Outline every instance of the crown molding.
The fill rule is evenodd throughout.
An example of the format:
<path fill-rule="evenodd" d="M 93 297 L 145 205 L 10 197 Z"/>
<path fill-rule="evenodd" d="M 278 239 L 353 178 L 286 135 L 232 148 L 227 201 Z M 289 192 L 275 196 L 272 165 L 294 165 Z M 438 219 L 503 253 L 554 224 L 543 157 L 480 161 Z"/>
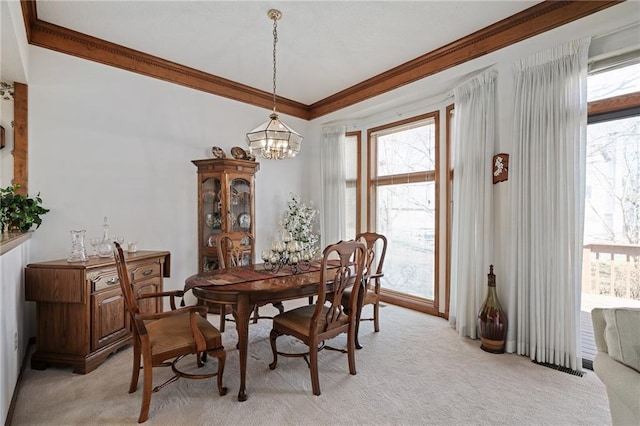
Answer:
<path fill-rule="evenodd" d="M 104 40 L 38 19 L 34 0 L 22 0 L 28 38 L 30 44 L 133 72 L 191 88 L 271 110 L 273 106 L 273 94 L 217 76 Z M 282 97 L 277 97 L 278 112 L 309 120 L 309 111 L 307 105 Z"/>
<path fill-rule="evenodd" d="M 442 47 L 353 86 L 310 105 L 311 119 L 316 118 L 390 91 L 447 69 L 506 47 L 513 44 L 618 4 L 622 1 L 545 1 L 532 7 Z"/>
<path fill-rule="evenodd" d="M 282 97 L 277 98 L 278 112 L 308 120 L 314 119 L 387 92 L 542 33 L 618 4 L 623 1 L 554 1 L 548 0 L 449 44 L 373 77 L 312 104 L 307 105 Z M 273 94 L 116 44 L 37 19 L 36 0 L 21 0 L 27 37 L 30 44 L 148 76 L 267 109 L 273 108 Z"/>

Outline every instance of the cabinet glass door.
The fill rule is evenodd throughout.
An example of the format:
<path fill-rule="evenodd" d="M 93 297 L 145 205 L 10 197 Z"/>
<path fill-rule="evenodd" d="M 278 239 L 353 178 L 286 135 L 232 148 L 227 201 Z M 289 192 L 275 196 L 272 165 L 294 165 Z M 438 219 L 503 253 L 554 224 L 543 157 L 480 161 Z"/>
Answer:
<path fill-rule="evenodd" d="M 230 186 L 229 219 L 231 233 L 232 232 L 251 232 L 252 227 L 251 224 L 253 219 L 251 216 L 251 189 L 250 182 L 241 178 L 231 179 Z"/>
<path fill-rule="evenodd" d="M 213 177 L 205 179 L 202 183 L 202 224 L 201 245 L 208 248 L 208 253 L 210 250 L 211 256 L 206 256 L 203 263 L 203 268 L 205 271 L 217 268 L 217 262 L 214 255 L 216 244 L 216 236 L 222 232 L 222 213 L 221 184 L 219 179 Z"/>

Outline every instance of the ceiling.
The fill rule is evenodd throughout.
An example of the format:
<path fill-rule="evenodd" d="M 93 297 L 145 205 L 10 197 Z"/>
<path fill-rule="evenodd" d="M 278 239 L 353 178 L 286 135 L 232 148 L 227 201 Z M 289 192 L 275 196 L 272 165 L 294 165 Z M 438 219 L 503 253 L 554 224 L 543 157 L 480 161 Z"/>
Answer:
<path fill-rule="evenodd" d="M 36 6 L 38 19 L 236 82 L 271 94 L 273 65 L 272 50 L 272 22 L 267 15 L 268 9 L 277 8 L 284 14 L 278 25 L 277 62 L 277 95 L 308 105 L 321 100 L 535 5 L 538 1 L 219 1 L 122 1 L 38 0 Z"/>

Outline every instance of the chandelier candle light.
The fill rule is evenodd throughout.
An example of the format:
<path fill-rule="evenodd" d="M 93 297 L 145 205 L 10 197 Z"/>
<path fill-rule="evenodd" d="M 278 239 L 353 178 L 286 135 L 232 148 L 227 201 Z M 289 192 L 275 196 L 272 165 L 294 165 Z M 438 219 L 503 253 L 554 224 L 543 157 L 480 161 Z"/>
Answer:
<path fill-rule="evenodd" d="M 296 156 L 300 151 L 302 141 L 303 137 L 280 120 L 276 111 L 276 45 L 278 40 L 277 33 L 277 21 L 282 17 L 282 13 L 278 10 L 272 9 L 267 12 L 269 17 L 273 22 L 273 110 L 269 117 L 269 120 L 247 133 L 247 143 L 252 154 L 259 152 L 262 157 L 266 159 L 282 159 Z"/>
<path fill-rule="evenodd" d="M 262 259 L 264 262 L 264 268 L 273 272 L 276 272 L 286 265 L 290 267 L 294 274 L 300 271 L 306 271 L 310 269 L 312 256 L 309 251 L 304 249 L 304 244 L 300 241 L 294 240 L 291 234 L 286 230 L 282 230 L 282 239 L 272 242 L 270 250 L 264 250 L 262 253 Z"/>

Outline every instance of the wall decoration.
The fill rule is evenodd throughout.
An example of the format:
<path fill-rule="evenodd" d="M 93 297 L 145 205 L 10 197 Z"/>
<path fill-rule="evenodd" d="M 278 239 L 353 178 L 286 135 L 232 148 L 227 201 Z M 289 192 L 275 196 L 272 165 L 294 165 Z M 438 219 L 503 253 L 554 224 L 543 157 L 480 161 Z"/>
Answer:
<path fill-rule="evenodd" d="M 5 82 L 0 82 L 0 98 L 4 100 L 14 101 L 14 93 L 15 91 L 14 84 L 9 83 Z"/>
<path fill-rule="evenodd" d="M 493 158 L 493 184 L 507 180 L 508 178 L 509 154 L 502 153 L 496 154 Z"/>

